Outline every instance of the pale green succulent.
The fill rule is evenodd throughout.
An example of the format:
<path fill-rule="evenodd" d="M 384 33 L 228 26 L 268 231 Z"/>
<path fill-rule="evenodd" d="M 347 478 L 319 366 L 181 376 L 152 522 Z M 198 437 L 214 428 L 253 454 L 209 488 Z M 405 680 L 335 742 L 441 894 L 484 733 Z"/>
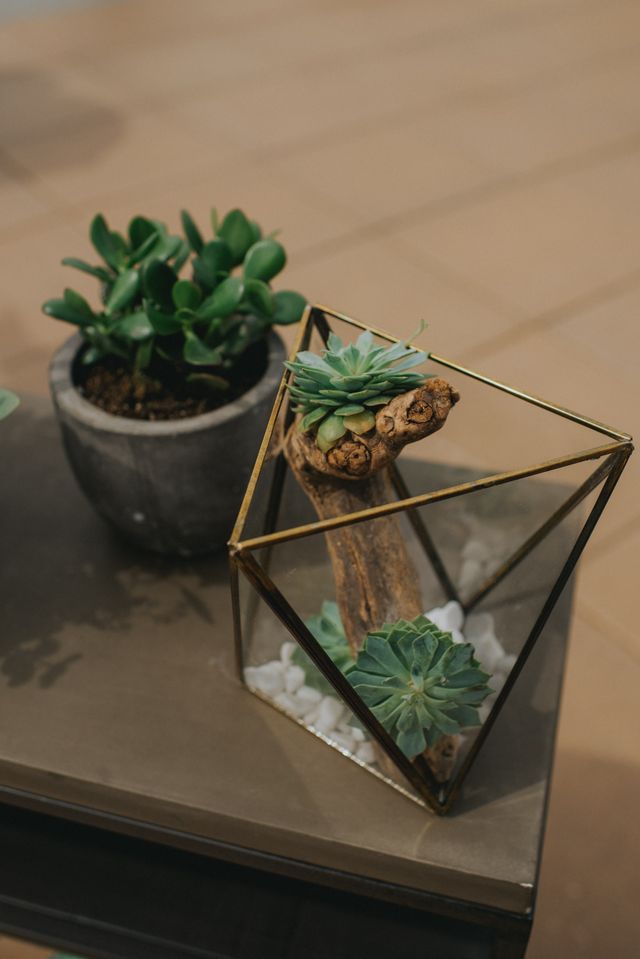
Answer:
<path fill-rule="evenodd" d="M 355 664 L 344 630 L 337 604 L 332 601 L 325 600 L 322 604 L 321 613 L 306 620 L 305 624 L 320 645 L 340 671 L 346 674 Z M 307 684 L 325 694 L 333 694 L 333 688 L 301 648 L 297 647 L 292 658 L 294 662 L 305 670 Z"/>
<path fill-rule="evenodd" d="M 357 657 L 355 668 L 348 671 L 347 677 L 355 690 L 408 758 L 412 759 L 424 751 L 427 746 L 434 746 L 443 735 L 459 733 L 463 728 L 482 724 L 477 709 L 492 690 L 486 683 L 491 676 L 480 669 L 471 644 L 455 644 L 451 635 L 440 630 L 427 617 L 419 616 L 411 621 L 400 620 L 369 633 Z"/>
<path fill-rule="evenodd" d="M 303 414 L 299 427 L 304 433 L 315 428 L 317 445 L 326 454 L 348 430 L 356 434 L 366 433 L 375 426 L 374 408 L 386 405 L 392 397 L 422 385 L 429 374 L 407 371 L 426 360 L 426 354 L 402 342 L 386 347 L 376 345 L 371 332 L 364 332 L 353 344 L 345 345 L 337 335 L 331 333 L 322 356 L 306 351 L 298 353 L 295 360 L 284 365 L 295 375 L 288 388 L 295 401 L 294 410 Z"/>

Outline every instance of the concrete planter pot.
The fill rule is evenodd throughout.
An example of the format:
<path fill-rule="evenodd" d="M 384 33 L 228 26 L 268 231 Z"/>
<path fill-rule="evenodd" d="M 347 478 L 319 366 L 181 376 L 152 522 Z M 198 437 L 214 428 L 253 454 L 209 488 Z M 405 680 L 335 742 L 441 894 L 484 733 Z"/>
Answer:
<path fill-rule="evenodd" d="M 268 365 L 262 379 L 244 395 L 218 410 L 181 420 L 153 422 L 125 418 L 106 413 L 83 398 L 73 383 L 73 366 L 83 341 L 80 335 L 73 336 L 55 353 L 50 368 L 50 387 L 68 459 L 80 486 L 98 513 L 120 530 L 129 540 L 143 548 L 166 554 L 193 555 L 222 548 L 226 543 L 245 490 L 280 380 L 285 352 L 283 341 L 273 331 L 268 337 Z"/>

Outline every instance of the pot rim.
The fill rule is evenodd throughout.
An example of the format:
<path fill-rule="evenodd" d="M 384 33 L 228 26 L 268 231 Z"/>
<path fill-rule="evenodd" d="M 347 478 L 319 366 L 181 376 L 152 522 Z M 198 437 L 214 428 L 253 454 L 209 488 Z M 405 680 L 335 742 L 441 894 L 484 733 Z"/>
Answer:
<path fill-rule="evenodd" d="M 133 419 L 109 413 L 92 404 L 82 396 L 73 383 L 72 370 L 77 355 L 85 341 L 80 333 L 73 334 L 54 354 L 49 365 L 49 383 L 55 405 L 70 416 L 95 430 L 131 435 L 156 436 L 192 433 L 214 428 L 228 421 L 242 416 L 258 403 L 273 392 L 284 372 L 282 364 L 286 356 L 285 344 L 279 335 L 272 328 L 266 339 L 268 350 L 266 370 L 260 380 L 249 390 L 226 405 L 215 410 L 182 419 L 155 421 Z"/>

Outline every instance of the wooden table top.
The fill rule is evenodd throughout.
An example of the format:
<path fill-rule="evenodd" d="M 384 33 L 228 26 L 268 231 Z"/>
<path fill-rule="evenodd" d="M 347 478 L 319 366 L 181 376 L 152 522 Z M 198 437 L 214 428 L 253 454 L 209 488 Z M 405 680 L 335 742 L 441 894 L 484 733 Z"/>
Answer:
<path fill-rule="evenodd" d="M 135 552 L 106 528 L 82 497 L 68 469 L 48 400 L 27 401 L 1 426 L 0 533 L 3 557 L 0 567 L 0 799 L 60 815 L 260 866 L 295 875 L 299 866 L 319 880 L 327 869 L 347 877 L 352 888 L 375 879 L 407 900 L 426 892 L 525 915 L 532 906 L 542 832 L 568 616 L 568 599 L 562 601 L 543 634 L 449 816 L 438 819 L 371 776 L 248 693 L 235 678 L 226 556 L 176 562 Z"/>

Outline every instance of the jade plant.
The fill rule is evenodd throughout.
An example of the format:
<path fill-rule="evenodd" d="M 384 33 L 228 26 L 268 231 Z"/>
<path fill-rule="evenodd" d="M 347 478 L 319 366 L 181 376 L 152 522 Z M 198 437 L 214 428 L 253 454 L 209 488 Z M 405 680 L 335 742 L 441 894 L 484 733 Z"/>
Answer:
<path fill-rule="evenodd" d="M 294 411 L 301 414 L 299 429 L 304 432 L 315 431 L 316 445 L 326 454 L 349 430 L 356 434 L 364 434 L 375 427 L 375 408 L 384 406 L 395 396 L 421 386 L 430 375 L 411 371 L 414 367 L 426 361 L 426 354 L 403 341 L 386 348 L 376 344 L 371 332 L 365 332 L 353 343 L 345 345 L 339 337 L 331 333 L 321 356 L 308 351 L 299 352 L 294 361 L 284 364 L 294 374 L 288 388 L 294 400 Z M 422 323 L 418 333 L 425 327 Z"/>
<path fill-rule="evenodd" d="M 457 735 L 463 728 L 482 724 L 477 708 L 492 691 L 487 682 L 491 676 L 481 670 L 470 643 L 455 643 L 450 633 L 441 631 L 427 617 L 419 616 L 410 621 L 401 620 L 369 633 L 357 657 L 355 667 L 346 674 L 355 690 L 408 758 L 413 758 L 423 752 L 427 746 L 433 747 L 443 735 Z"/>
<path fill-rule="evenodd" d="M 216 212 L 212 211 L 213 238 L 205 240 L 191 216 L 184 210 L 181 216 L 184 237 L 170 234 L 160 222 L 137 215 L 129 223 L 126 237 L 110 228 L 101 213 L 92 220 L 90 238 L 102 261 L 98 266 L 76 258 L 65 258 L 62 263 L 94 276 L 100 283 L 100 307 L 94 307 L 76 291 L 67 287 L 62 298 L 49 300 L 43 306 L 44 313 L 77 326 L 88 344 L 80 360 L 86 366 L 114 356 L 138 376 L 148 371 L 161 381 L 168 372 L 214 392 L 227 390 L 231 373 L 251 345 L 264 338 L 274 324 L 297 323 L 306 305 L 303 297 L 294 291 L 273 291 L 269 283 L 286 265 L 286 251 L 273 235 L 263 238 L 261 227 L 239 210 L 232 210 L 219 223 Z"/>

